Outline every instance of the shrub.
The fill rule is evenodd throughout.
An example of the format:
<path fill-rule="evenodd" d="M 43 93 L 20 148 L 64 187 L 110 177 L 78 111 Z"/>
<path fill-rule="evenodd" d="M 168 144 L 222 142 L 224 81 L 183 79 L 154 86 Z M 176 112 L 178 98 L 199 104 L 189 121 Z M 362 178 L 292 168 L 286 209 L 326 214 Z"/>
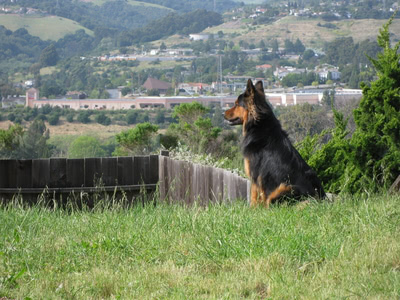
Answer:
<path fill-rule="evenodd" d="M 57 125 L 59 122 L 59 114 L 55 113 L 53 113 L 49 115 L 48 120 L 49 124 L 52 125 Z"/>
<path fill-rule="evenodd" d="M 91 113 L 88 111 L 80 111 L 77 118 L 77 121 L 82 123 L 86 124 L 90 122 L 90 117 Z"/>
<path fill-rule="evenodd" d="M 107 116 L 105 112 L 102 112 L 98 114 L 95 118 L 96 122 L 103 125 L 107 126 L 111 124 L 111 119 Z"/>

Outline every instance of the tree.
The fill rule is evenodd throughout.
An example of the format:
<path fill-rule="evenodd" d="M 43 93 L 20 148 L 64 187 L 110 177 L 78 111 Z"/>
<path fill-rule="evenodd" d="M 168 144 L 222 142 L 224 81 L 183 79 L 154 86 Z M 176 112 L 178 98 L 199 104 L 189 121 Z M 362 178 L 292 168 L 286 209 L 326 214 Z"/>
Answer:
<path fill-rule="evenodd" d="M 272 42 L 271 46 L 272 48 L 272 52 L 275 53 L 279 51 L 279 45 L 277 39 L 274 39 Z"/>
<path fill-rule="evenodd" d="M 57 113 L 53 113 L 49 115 L 48 120 L 49 124 L 52 125 L 57 125 L 59 122 L 59 114 Z"/>
<path fill-rule="evenodd" d="M 164 42 L 162 42 L 159 48 L 161 51 L 165 51 L 167 48 L 167 47 Z"/>
<path fill-rule="evenodd" d="M 383 49 L 383 53 L 378 53 L 377 59 L 370 59 L 377 71 L 378 79 L 369 86 L 362 83 L 363 96 L 358 107 L 354 112 L 355 130 L 352 136 L 348 138 L 347 122 L 341 114 L 334 110 L 336 128 L 330 133 L 332 137 L 327 143 L 319 147 L 315 143 L 315 137 L 313 147 L 303 145 L 300 151 L 306 156 L 309 164 L 315 169 L 328 191 L 333 192 L 348 192 L 357 194 L 366 191 L 375 192 L 382 189 L 386 190 L 400 173 L 400 74 L 399 55 L 400 42 L 396 43 L 394 47 L 390 47 L 390 38 L 389 27 L 392 22 L 393 16 L 381 29 L 378 38 L 378 44 Z M 307 150 L 318 149 L 310 155 Z"/>
<path fill-rule="evenodd" d="M 116 135 L 116 140 L 119 146 L 113 154 L 114 155 L 141 154 L 149 153 L 152 149 L 152 138 L 158 131 L 159 127 L 148 122 L 139 124 L 134 128 L 124 131 Z"/>
<path fill-rule="evenodd" d="M 193 153 L 205 153 L 214 148 L 217 139 L 221 131 L 221 128 L 213 126 L 210 118 L 206 117 L 206 115 L 210 110 L 197 102 L 193 102 L 191 103 L 185 103 L 175 107 L 172 116 L 178 120 L 178 124 L 171 124 L 168 129 L 168 134 L 177 136 L 182 143 L 186 144 Z"/>
<path fill-rule="evenodd" d="M 23 142 L 21 154 L 21 158 L 27 159 L 46 158 L 50 156 L 50 148 L 47 144 L 47 140 L 49 139 L 50 135 L 49 131 L 42 120 L 34 120 L 32 124 L 30 125 L 28 129 L 24 134 L 23 138 Z"/>
<path fill-rule="evenodd" d="M 360 179 L 364 179 L 373 180 L 375 185 L 388 188 L 400 173 L 400 63 L 400 54 L 399 52 L 400 42 L 398 42 L 391 48 L 389 28 L 394 18 L 393 15 L 380 31 L 377 41 L 383 52 L 378 54 L 376 59 L 369 57 L 377 72 L 378 79 L 369 86 L 364 83 L 360 84 L 363 91 L 363 97 L 360 102 L 359 108 L 354 111 L 354 119 L 357 126 L 351 141 L 354 148 L 353 157 L 356 166 L 359 171 Z"/>
<path fill-rule="evenodd" d="M 53 66 L 57 64 L 59 58 L 58 55 L 56 48 L 54 44 L 52 44 L 43 49 L 42 53 L 41 51 L 40 59 L 39 59 L 41 67 Z"/>
<path fill-rule="evenodd" d="M 303 55 L 303 59 L 305 60 L 309 60 L 315 57 L 315 52 L 313 51 L 314 50 L 308 49 L 304 51 Z"/>
<path fill-rule="evenodd" d="M 129 110 L 125 118 L 128 125 L 129 123 L 129 125 L 137 123 L 138 112 L 134 110 Z"/>
<path fill-rule="evenodd" d="M 77 118 L 77 121 L 82 123 L 86 124 L 90 122 L 90 117 L 91 113 L 88 111 L 80 111 Z"/>
<path fill-rule="evenodd" d="M 14 158 L 18 158 L 21 144 L 24 133 L 23 127 L 18 124 L 9 126 L 7 130 L 0 129 L 0 158 L 8 158 L 6 159 Z"/>
<path fill-rule="evenodd" d="M 71 158 L 77 158 L 96 157 L 100 157 L 105 156 L 105 152 L 102 148 L 99 140 L 96 138 L 92 136 L 80 136 L 74 140 L 71 144 L 68 151 L 68 157 Z"/>
<path fill-rule="evenodd" d="M 107 126 L 111 124 L 111 119 L 107 116 L 105 112 L 103 111 L 96 115 L 95 120 L 97 123 Z"/>

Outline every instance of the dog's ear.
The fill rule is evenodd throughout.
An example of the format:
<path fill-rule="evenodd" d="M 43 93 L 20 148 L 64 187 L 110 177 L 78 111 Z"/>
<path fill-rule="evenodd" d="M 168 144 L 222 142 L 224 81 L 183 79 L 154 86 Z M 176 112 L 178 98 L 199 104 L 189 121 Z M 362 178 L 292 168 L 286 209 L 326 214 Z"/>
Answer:
<path fill-rule="evenodd" d="M 258 118 L 255 103 L 255 95 L 256 89 L 254 85 L 253 84 L 251 79 L 248 79 L 245 95 L 244 100 L 247 106 L 247 107 L 249 114 L 249 119 L 252 119 L 257 120 Z"/>
<path fill-rule="evenodd" d="M 254 96 L 255 90 L 255 86 L 253 84 L 251 79 L 248 79 L 246 88 L 246 92 L 247 96 Z"/>
<path fill-rule="evenodd" d="M 255 89 L 260 93 L 264 95 L 265 95 L 264 90 L 263 83 L 261 80 L 257 82 L 255 86 Z"/>

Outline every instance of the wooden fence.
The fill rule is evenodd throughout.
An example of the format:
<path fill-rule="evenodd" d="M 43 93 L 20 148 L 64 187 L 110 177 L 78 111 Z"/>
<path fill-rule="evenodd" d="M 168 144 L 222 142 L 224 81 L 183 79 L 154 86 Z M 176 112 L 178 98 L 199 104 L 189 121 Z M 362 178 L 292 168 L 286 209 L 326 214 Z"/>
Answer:
<path fill-rule="evenodd" d="M 227 170 L 196 164 L 190 162 L 174 160 L 164 156 L 160 156 L 159 161 L 159 181 L 160 199 L 164 199 L 170 203 L 176 202 L 190 205 L 196 202 L 202 205 L 206 205 L 210 203 L 217 203 L 230 202 L 236 199 L 246 199 L 248 202 L 250 198 L 250 184 L 249 180 L 243 178 Z"/>
<path fill-rule="evenodd" d="M 25 199 L 34 200 L 45 191 L 53 197 L 68 193 L 78 193 L 82 192 L 91 193 L 102 191 L 110 193 L 120 192 L 129 193 L 129 199 L 144 189 L 153 193 L 159 187 L 160 199 L 170 202 L 178 202 L 190 205 L 196 202 L 203 205 L 213 202 L 228 202 L 238 198 L 249 199 L 250 184 L 247 180 L 227 170 L 181 161 L 174 160 L 167 157 L 168 153 L 163 152 L 161 156 L 156 155 L 127 157 L 97 158 L 71 159 L 59 158 L 24 160 L 0 160 L 0 199 L 10 199 L 15 194 L 23 194 Z"/>
<path fill-rule="evenodd" d="M 99 158 L 70 159 L 60 158 L 17 160 L 0 160 L 0 198 L 7 199 L 11 198 L 13 194 L 19 193 L 34 196 L 41 193 L 45 190 L 49 193 L 60 193 L 83 192 L 91 193 L 99 191 L 111 192 L 120 191 L 128 192 L 133 191 L 138 191 L 144 188 L 147 190 L 156 191 L 158 180 L 158 155 L 151 155 L 149 156 Z"/>

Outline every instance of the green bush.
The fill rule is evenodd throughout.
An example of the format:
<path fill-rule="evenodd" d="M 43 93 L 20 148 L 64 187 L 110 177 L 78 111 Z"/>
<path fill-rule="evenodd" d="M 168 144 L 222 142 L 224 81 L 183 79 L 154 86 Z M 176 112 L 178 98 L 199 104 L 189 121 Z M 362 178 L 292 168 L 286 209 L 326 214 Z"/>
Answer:
<path fill-rule="evenodd" d="M 68 113 L 66 116 L 66 120 L 71 123 L 74 121 L 74 113 Z"/>
<path fill-rule="evenodd" d="M 77 120 L 78 122 L 86 124 L 90 122 L 90 118 L 91 112 L 89 111 L 80 111 L 78 115 Z"/>
<path fill-rule="evenodd" d="M 107 126 L 111 124 L 111 119 L 107 116 L 105 112 L 102 112 L 97 115 L 96 114 L 95 120 L 97 123 Z"/>
<path fill-rule="evenodd" d="M 305 139 L 300 148 L 301 154 L 317 172 L 327 190 L 334 193 L 343 192 L 358 194 L 366 191 L 371 192 L 376 192 L 382 189 L 387 190 L 400 173 L 400 54 L 398 53 L 400 41 L 391 49 L 390 42 L 390 35 L 388 29 L 393 19 L 393 16 L 382 28 L 378 37 L 378 45 L 383 48 L 383 52 L 378 54 L 377 60 L 370 58 L 377 71 L 378 79 L 369 86 L 362 84 L 363 96 L 358 107 L 354 112 L 354 117 L 356 128 L 353 134 L 349 139 L 346 127 L 347 123 L 342 114 L 334 111 L 336 128 L 331 132 L 332 138 L 324 145 L 317 146 L 322 135 Z"/>
<path fill-rule="evenodd" d="M 59 114 L 57 113 L 51 113 L 48 118 L 48 121 L 50 125 L 58 125 L 59 121 Z"/>

